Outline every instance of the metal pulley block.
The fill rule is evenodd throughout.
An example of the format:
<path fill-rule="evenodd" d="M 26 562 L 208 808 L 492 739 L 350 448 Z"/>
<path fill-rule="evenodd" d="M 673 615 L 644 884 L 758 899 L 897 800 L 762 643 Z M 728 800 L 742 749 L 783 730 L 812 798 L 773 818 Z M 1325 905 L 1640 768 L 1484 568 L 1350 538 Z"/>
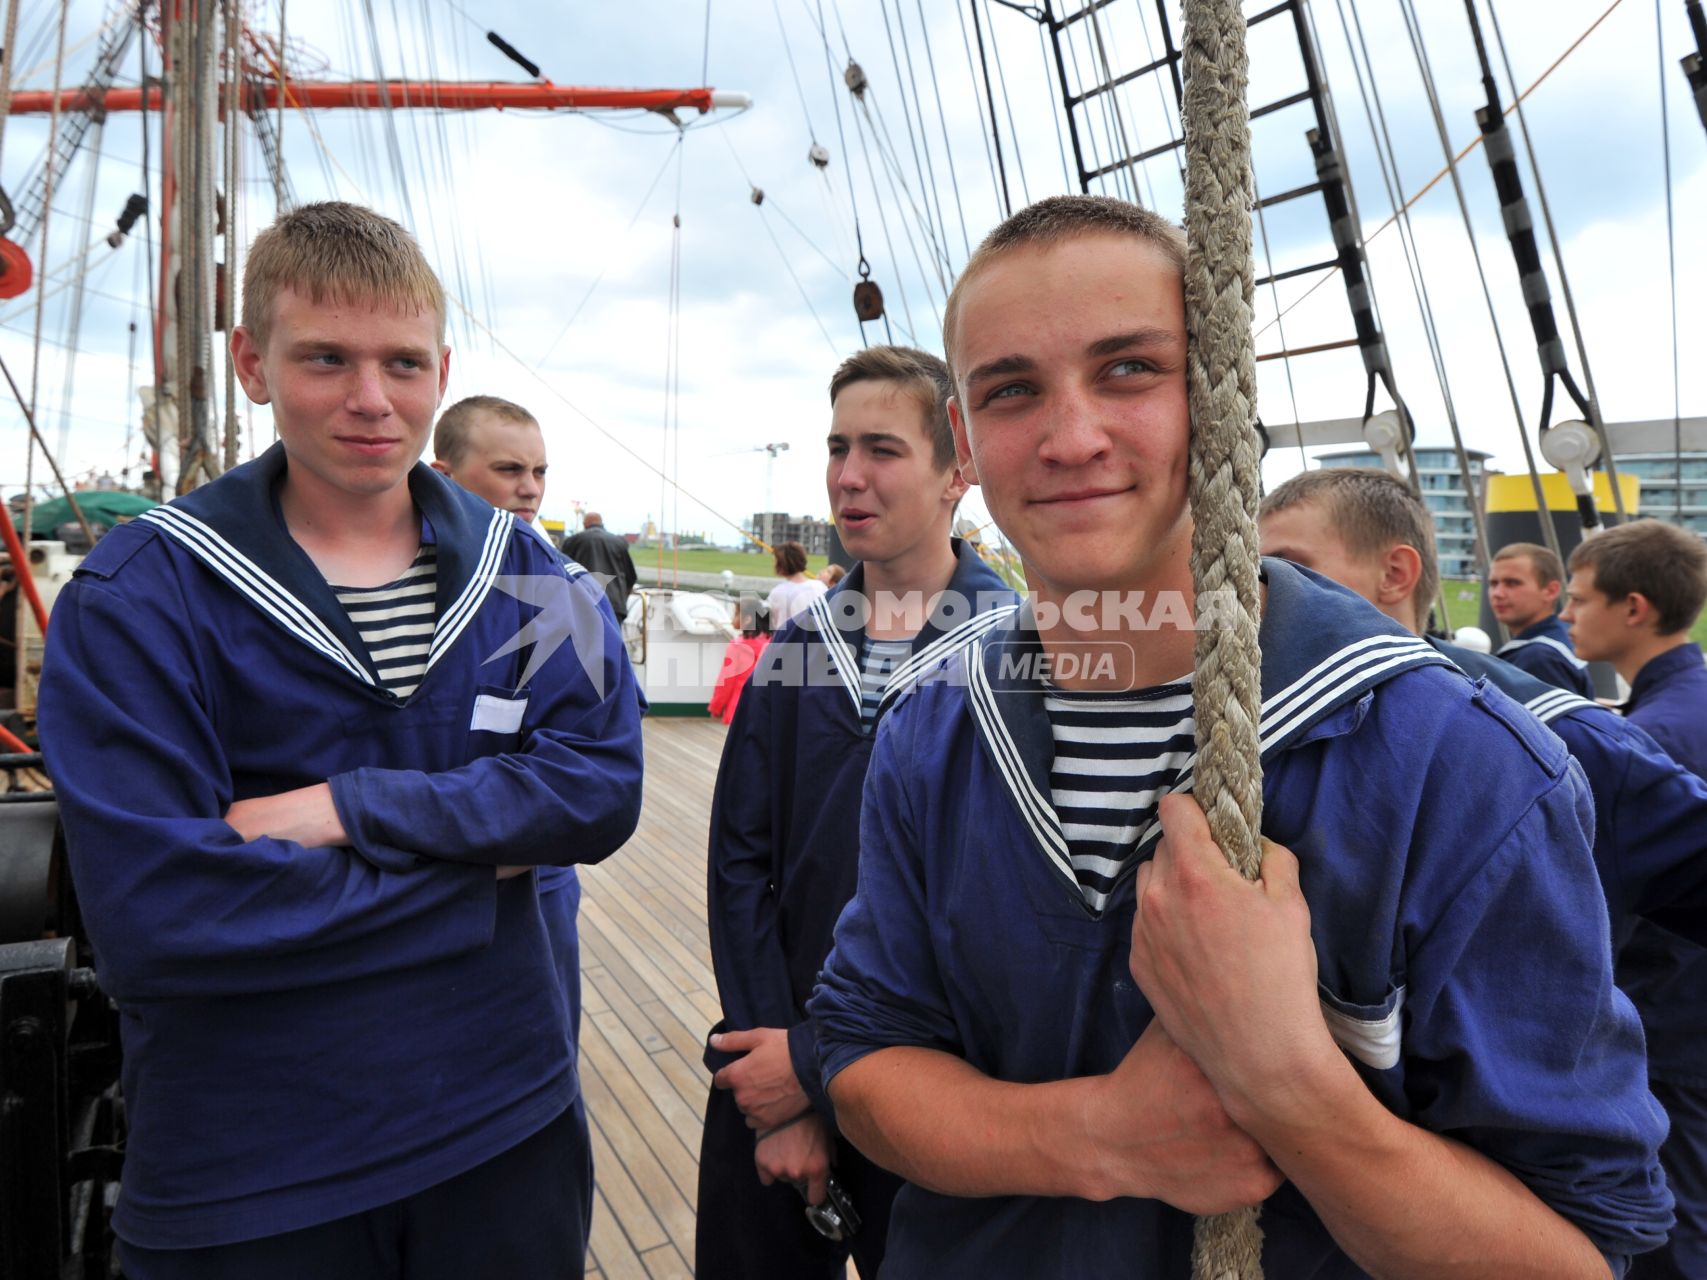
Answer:
<path fill-rule="evenodd" d="M 873 280 L 865 279 L 854 285 L 853 300 L 856 316 L 863 323 L 881 319 L 884 314 L 884 302 L 880 287 Z"/>
<path fill-rule="evenodd" d="M 814 142 L 808 151 L 808 158 L 811 164 L 820 169 L 826 169 L 830 162 L 830 152 L 821 144 Z"/>
<path fill-rule="evenodd" d="M 868 86 L 868 81 L 862 67 L 857 62 L 850 58 L 848 65 L 844 73 L 844 81 L 851 92 L 857 97 L 862 97 Z"/>

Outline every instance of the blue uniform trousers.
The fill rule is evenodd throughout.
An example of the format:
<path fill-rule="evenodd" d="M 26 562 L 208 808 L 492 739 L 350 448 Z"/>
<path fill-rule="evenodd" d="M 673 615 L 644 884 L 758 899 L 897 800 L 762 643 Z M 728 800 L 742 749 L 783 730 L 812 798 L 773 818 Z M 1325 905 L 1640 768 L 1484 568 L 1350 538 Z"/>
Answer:
<path fill-rule="evenodd" d="M 426 1190 L 378 1208 L 303 1229 L 226 1245 L 182 1250 L 154 1250 L 118 1243 L 126 1280 L 418 1280 L 578 1280 L 583 1276 L 594 1186 L 585 1109 L 580 1097 L 555 1120 L 506 1152 Z"/>
<path fill-rule="evenodd" d="M 832 1242 L 817 1233 L 804 1216 L 804 1199 L 794 1187 L 780 1182 L 766 1187 L 759 1182 L 753 1156 L 754 1138 L 730 1092 L 713 1088 L 707 1105 L 700 1157 L 695 1267 L 696 1280 L 841 1280 L 850 1252 L 862 1278 L 879 1276 L 887 1236 L 890 1207 L 901 1180 L 870 1162 L 845 1139 L 836 1136 L 832 1171 L 863 1222 L 851 1241 Z"/>

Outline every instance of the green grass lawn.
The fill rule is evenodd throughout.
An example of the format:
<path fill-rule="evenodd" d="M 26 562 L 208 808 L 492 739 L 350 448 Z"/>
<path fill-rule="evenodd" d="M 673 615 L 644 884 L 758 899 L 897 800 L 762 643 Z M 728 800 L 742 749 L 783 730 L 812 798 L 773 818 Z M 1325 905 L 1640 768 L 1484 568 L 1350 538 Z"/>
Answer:
<path fill-rule="evenodd" d="M 1473 581 L 1445 580 L 1443 584 L 1453 628 L 1468 625 L 1479 625 L 1479 583 Z M 1691 639 L 1707 648 L 1707 613 L 1706 611 L 1691 630 Z M 1469 597 L 1460 599 L 1461 594 Z"/>
<path fill-rule="evenodd" d="M 738 575 L 767 577 L 774 575 L 772 558 L 764 552 L 747 553 L 709 548 L 683 548 L 678 551 L 647 544 L 636 544 L 631 547 L 631 555 L 640 569 L 655 568 L 661 561 L 666 571 L 673 569 L 690 572 L 719 573 L 726 569 Z M 825 566 L 827 558 L 823 556 L 809 556 L 807 573 L 815 574 Z"/>

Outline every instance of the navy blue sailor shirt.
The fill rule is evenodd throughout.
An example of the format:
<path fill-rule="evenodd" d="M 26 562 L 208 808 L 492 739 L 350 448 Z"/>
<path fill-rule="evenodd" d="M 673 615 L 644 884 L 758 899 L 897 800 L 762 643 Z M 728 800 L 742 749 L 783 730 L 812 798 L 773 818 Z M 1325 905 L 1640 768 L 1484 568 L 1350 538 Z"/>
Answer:
<path fill-rule="evenodd" d="M 833 1114 L 820 1082 L 815 1034 L 805 1010 L 842 909 L 853 895 L 858 865 L 861 796 L 875 736 L 862 723 L 860 653 L 867 607 L 863 564 L 784 628 L 759 657 L 729 731 L 717 778 L 708 849 L 708 913 L 711 947 L 723 1016 L 713 1031 L 787 1027 L 794 1071 L 814 1108 L 833 1124 Z M 911 656 L 892 672 L 877 712 L 878 724 L 913 675 L 940 662 L 951 634 L 962 639 L 997 607 L 1013 605 L 1017 595 L 968 543 L 955 538 L 955 570 L 930 619 L 911 642 Z M 736 1059 L 707 1046 L 704 1062 L 714 1071 Z"/>
<path fill-rule="evenodd" d="M 121 1239 L 151 1249 L 200 1248 L 279 1234 L 389 1203 L 477 1166 L 541 1129 L 575 1100 L 579 1089 L 569 1011 L 538 873 L 497 881 L 495 866 L 595 863 L 624 843 L 639 819 L 642 761 L 637 685 L 603 592 L 525 528 L 421 464 L 407 478 L 425 538 L 437 547 L 436 615 L 425 676 L 405 700 L 388 691 L 330 586 L 286 530 L 274 497 L 286 460 L 280 447 L 103 538 L 58 599 L 41 683 L 42 736 L 60 799 L 73 875 L 103 987 L 120 1009 L 129 1142 L 114 1226 Z M 329 781 L 348 847 L 312 847 L 265 837 L 247 842 L 222 819 L 232 802 Z"/>
<path fill-rule="evenodd" d="M 1584 698 L 1594 698 L 1594 689 L 1587 663 L 1577 657 L 1569 639 L 1569 628 L 1555 613 L 1523 629 L 1497 651 L 1498 657 L 1547 684 L 1570 691 Z"/>
<path fill-rule="evenodd" d="M 1590 853 L 1594 816 L 1582 773 L 1555 736 L 1495 687 L 1473 682 L 1436 651 L 1350 593 L 1285 562 L 1264 561 L 1268 593 L 1262 622 L 1264 833 L 1297 853 L 1319 964 L 1319 996 L 1328 1027 L 1377 1098 L 1405 1120 L 1464 1141 L 1503 1165 L 1593 1241 L 1620 1275 L 1629 1256 L 1656 1247 L 1672 1223 L 1672 1203 L 1656 1158 L 1666 1119 L 1648 1090 L 1640 1026 L 1628 1001 L 1613 987 L 1607 910 Z M 1012 656 L 1038 647 L 1018 611 L 904 696 L 881 729 L 867 781 L 858 884 L 811 1002 L 826 1079 L 882 1047 L 916 1045 L 954 1054 L 996 1080 L 1038 1082 L 1107 1073 L 1121 1061 L 1153 1015 L 1128 971 L 1134 878 L 1129 868 L 1099 914 L 1081 896 L 1048 787 L 1052 745 L 1041 687 Z M 1020 1197 L 956 1198 L 905 1185 L 893 1207 L 885 1268 L 902 1277 L 1188 1276 L 1192 1220 L 1161 1201 Z M 1264 1204 L 1264 1264 L 1268 1275 L 1344 1280 L 1363 1276 L 1295 1188 L 1285 1185 Z M 1160 835 L 1154 824 L 1138 838 L 1136 866 Z"/>

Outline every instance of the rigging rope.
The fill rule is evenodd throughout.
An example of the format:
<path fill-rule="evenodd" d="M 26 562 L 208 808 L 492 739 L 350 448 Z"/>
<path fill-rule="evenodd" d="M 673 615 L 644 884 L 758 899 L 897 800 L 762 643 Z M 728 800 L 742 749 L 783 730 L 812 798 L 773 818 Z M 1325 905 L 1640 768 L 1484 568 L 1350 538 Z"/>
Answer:
<path fill-rule="evenodd" d="M 1212 625 L 1199 625 L 1195 643 L 1197 794 L 1216 842 L 1243 877 L 1255 878 L 1260 871 L 1261 770 L 1258 728 L 1261 700 L 1258 628 L 1260 597 L 1256 510 L 1260 494 L 1260 447 L 1255 430 L 1256 385 L 1252 328 L 1252 188 L 1245 20 L 1240 0 L 1185 0 L 1183 48 L 1186 176 L 1185 215 L 1189 252 L 1185 281 L 1191 433 L 1189 495 L 1194 522 L 1191 567 L 1199 619 L 1213 609 Z M 1254 1209 L 1198 1220 L 1193 1262 L 1195 1280 L 1258 1280 L 1261 1275 L 1261 1234 Z"/>
<path fill-rule="evenodd" d="M 880 9 L 903 113 L 904 126 L 909 142 L 924 208 L 923 217 L 927 239 L 934 249 L 933 264 L 945 293 L 948 286 L 942 272 L 954 273 L 945 249 L 946 231 L 938 231 L 939 222 L 932 222 L 931 196 L 935 194 L 934 180 L 927 182 L 918 147 L 918 134 L 923 132 L 922 110 L 918 111 L 919 130 L 914 129 L 914 111 L 909 109 L 906 90 L 907 82 L 903 79 L 892 28 L 889 20 L 887 0 L 880 0 Z M 893 151 L 893 145 L 884 123 L 884 138 Z M 915 94 L 914 108 L 918 108 L 915 79 L 913 83 Z M 940 220 L 940 202 L 935 213 Z M 920 215 L 915 204 L 915 217 Z"/>
<path fill-rule="evenodd" d="M 45 301 L 42 292 L 38 291 L 34 325 L 30 387 L 26 412 L 33 429 L 26 441 L 26 455 L 23 516 L 20 537 L 25 546 L 30 542 L 33 513 L 33 476 L 37 433 L 34 429 L 36 414 Z M 56 94 L 51 108 L 43 204 L 41 216 L 38 260 L 45 265 L 48 260 L 49 235 L 53 211 L 52 202 L 57 174 L 54 159 L 60 121 L 60 98 Z M 54 85 L 63 84 L 63 67 L 69 0 L 60 0 L 54 78 Z M 24 646 L 20 644 L 18 650 L 18 678 L 22 681 Z M 23 634 L 20 602 L 19 637 Z M 57 469 L 57 463 L 51 455 L 46 460 Z M 44 440 L 42 451 L 47 452 Z"/>
<path fill-rule="evenodd" d="M 989 133 L 985 131 L 984 99 L 981 95 L 976 65 L 973 61 L 971 43 L 966 27 L 964 10 L 957 1 L 954 7 L 960 25 L 964 50 L 973 92 L 973 101 L 979 120 L 979 128 L 989 168 L 993 192 L 1000 200 L 1000 207 L 1004 218 L 1012 212 L 1007 192 L 1004 172 L 998 177 L 997 158 L 992 155 L 990 143 L 995 126 L 993 111 L 989 124 Z M 975 6 L 973 12 L 975 26 L 978 19 Z"/>
<path fill-rule="evenodd" d="M 1111 144 L 1118 143 L 1130 198 L 1134 204 L 1139 202 L 1133 149 L 1127 137 L 1124 114 L 1121 109 L 1114 75 L 1103 36 L 1099 10 L 1093 7 L 1088 14 L 1095 54 L 1093 66 L 1100 65 L 1102 72 L 1099 97 L 1102 101 L 1105 115 L 1113 120 L 1114 130 L 1111 136 Z M 1152 191 L 1152 208 L 1154 203 Z"/>
<path fill-rule="evenodd" d="M 928 131 L 925 126 L 923 99 L 920 94 L 901 0 L 896 0 L 896 24 L 900 32 L 902 48 L 907 68 L 908 82 L 912 90 L 914 113 L 919 125 L 918 143 L 922 149 L 928 178 L 921 174 L 921 184 L 926 184 L 934 206 L 939 246 L 945 266 L 951 275 L 955 273 L 948 251 L 948 231 L 942 210 L 939 187 L 935 172 Z"/>
<path fill-rule="evenodd" d="M 1458 158 L 1454 156 L 1419 27 L 1413 24 L 1414 15 L 1408 0 L 1400 0 L 1401 11 L 1430 106 L 1467 237 L 1511 400 L 1535 500 L 1544 545 L 1563 561 L 1563 553 L 1535 460 L 1533 447 L 1528 434 L 1521 401 L 1504 342 L 1457 167 Z M 1351 15 L 1358 20 L 1354 6 Z"/>
<path fill-rule="evenodd" d="M 1656 37 L 1660 70 L 1659 87 L 1666 210 L 1669 286 L 1674 434 L 1675 519 L 1678 524 L 1683 524 L 1683 474 L 1678 331 L 1677 280 L 1673 185 L 1666 82 L 1664 78 L 1666 65 L 1663 17 L 1656 0 Z M 1604 440 L 1603 447 L 1609 460 L 1613 454 L 1609 446 Z M 1613 480 L 1614 494 L 1619 495 L 1615 476 Z M 1624 515 L 1621 502 L 1618 514 Z"/>
<path fill-rule="evenodd" d="M 906 318 L 905 332 L 910 344 L 917 345 L 914 335 L 915 330 L 903 278 L 899 269 L 899 260 L 895 253 L 886 215 L 877 186 L 876 172 L 871 164 L 860 113 L 856 110 L 853 114 L 861 148 L 872 187 L 873 195 L 890 260 L 895 269 L 895 283 L 902 302 L 903 314 Z M 928 281 L 926 281 L 927 298 L 935 312 L 934 299 L 930 298 Z M 922 264 L 919 269 L 923 277 Z"/>
<path fill-rule="evenodd" d="M 1509 115 L 1551 76 L 1556 69 L 1584 43 L 1624 0 L 1611 0 L 1609 6 L 1525 89 L 1505 111 Z M 1479 133 L 1425 184 L 1406 200 L 1403 208 L 1408 210 L 1452 172 L 1452 165 L 1462 160 L 1484 143 Z M 1337 268 L 1328 272 L 1288 306 L 1286 314 L 1295 309 L 1332 277 Z M 1373 240 L 1396 222 L 1396 217 L 1389 217 L 1365 238 L 1366 242 Z M 1271 321 L 1258 331 L 1258 337 L 1276 322 Z"/>
<path fill-rule="evenodd" d="M 1554 227 L 1545 187 L 1520 98 L 1514 105 L 1549 239 L 1584 379 L 1590 421 L 1599 440 L 1617 514 L 1622 521 L 1627 515 L 1613 450 L 1600 408 L 1584 338 L 1562 254 L 1562 245 Z M 1499 24 L 1494 0 L 1488 0 L 1490 15 L 1507 78 L 1515 90 L 1517 83 Z M 1675 264 L 1673 278 L 1673 302 L 1674 382 L 1676 373 Z M 1668 236 L 1669 232 L 1669 141 L 1665 149 L 1668 161 Z M 1662 124 L 1665 107 L 1663 75 L 1661 82 Z"/>
<path fill-rule="evenodd" d="M 990 49 L 996 65 L 997 79 L 1001 87 L 1003 109 L 1007 118 L 1012 149 L 1021 184 L 1023 201 L 1027 206 L 1031 203 L 1024 165 L 1023 152 L 1018 143 L 1018 138 L 1011 107 L 1011 99 L 1007 89 L 1004 70 L 994 24 L 989 9 L 989 0 L 984 0 L 984 16 L 990 32 Z M 1000 156 L 999 137 L 996 145 Z M 992 101 L 991 110 L 994 119 L 994 105 Z M 986 68 L 986 83 L 989 84 L 988 73 Z M 978 0 L 971 0 L 975 5 Z"/>
<path fill-rule="evenodd" d="M 3 158 L 6 126 L 9 116 L 13 80 L 14 54 L 19 16 L 20 0 L 9 0 L 4 27 L 4 43 L 0 47 L 0 158 Z"/>
<path fill-rule="evenodd" d="M 55 456 L 63 463 L 69 445 L 71 411 L 75 389 L 75 373 L 88 271 L 89 242 L 84 242 L 74 261 L 71 281 L 72 295 L 67 313 L 64 332 L 64 376 L 60 409 L 60 424 Z M 81 220 L 88 226 L 92 224 L 104 138 L 104 121 L 98 117 L 94 125 L 89 165 L 83 197 Z M 37 288 L 41 288 L 45 281 L 38 280 Z"/>
<path fill-rule="evenodd" d="M 1070 191 L 1075 183 L 1067 159 L 1065 139 L 1062 133 L 1060 115 L 1052 101 L 1050 113 L 1057 140 L 1065 188 Z M 1044 33 L 1044 23 L 1037 23 L 1036 28 L 1038 34 L 1040 55 L 1044 64 L 1046 78 L 1055 74 L 1050 62 L 1048 46 Z"/>
<path fill-rule="evenodd" d="M 934 62 L 934 52 L 931 44 L 922 6 L 923 0 L 916 0 L 922 38 L 925 48 L 929 78 L 936 101 L 938 120 L 942 130 L 945 160 L 949 173 L 962 235 L 965 254 L 969 258 L 971 253 L 968 230 L 962 205 L 957 175 L 947 131 L 946 114 L 943 109 L 940 85 Z"/>
<path fill-rule="evenodd" d="M 1485 573 L 1492 550 L 1487 543 L 1484 512 L 1476 494 L 1472 473 L 1448 379 L 1444 355 L 1408 209 L 1400 205 L 1401 180 L 1396 149 L 1393 145 L 1369 50 L 1359 21 L 1355 46 L 1344 3 L 1336 0 L 1336 7 L 1370 130 L 1383 182 L 1399 228 L 1401 244 L 1454 447 L 1455 457 L 1469 502 L 1476 539 L 1477 571 Z M 1450 616 L 1443 593 L 1440 598 L 1442 624 L 1450 627 Z M 1330 114 L 1330 125 L 1337 130 L 1337 121 Z M 1416 481 L 1414 455 L 1410 460 Z M 1354 213 L 1353 225 L 1362 225 Z M 1503 624 L 1496 623 L 1504 639 Z M 1367 66 L 1369 74 L 1366 82 L 1363 68 Z"/>

